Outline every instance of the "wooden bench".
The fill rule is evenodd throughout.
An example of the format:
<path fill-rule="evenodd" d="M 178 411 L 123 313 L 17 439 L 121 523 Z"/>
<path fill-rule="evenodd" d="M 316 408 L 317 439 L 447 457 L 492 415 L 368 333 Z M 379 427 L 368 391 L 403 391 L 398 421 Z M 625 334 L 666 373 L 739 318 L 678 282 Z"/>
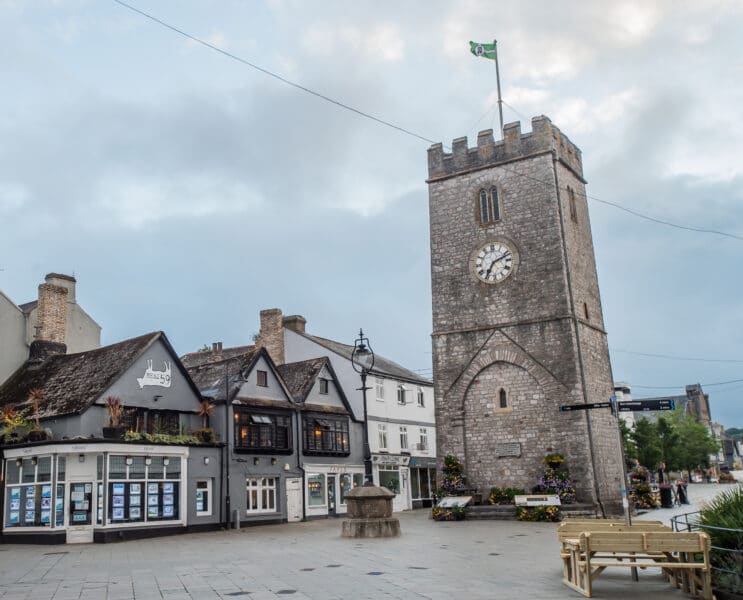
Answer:
<path fill-rule="evenodd" d="M 654 531 L 673 531 L 660 521 L 634 521 L 632 525 L 627 525 L 626 521 L 617 519 L 571 519 L 561 522 L 557 529 L 558 539 L 561 544 L 561 551 L 560 555 L 563 562 L 564 579 L 572 580 L 571 545 L 575 544 L 582 533 L 603 532 Z"/>
<path fill-rule="evenodd" d="M 713 600 L 711 584 L 710 553 L 710 537 L 704 533 L 681 533 L 659 530 L 642 531 L 607 531 L 583 532 L 577 540 L 566 541 L 565 545 L 569 552 L 570 567 L 566 572 L 570 575 L 563 580 L 566 585 L 588 597 L 592 597 L 592 583 L 608 567 L 660 567 L 676 588 L 681 585 L 684 591 L 707 600 Z"/>

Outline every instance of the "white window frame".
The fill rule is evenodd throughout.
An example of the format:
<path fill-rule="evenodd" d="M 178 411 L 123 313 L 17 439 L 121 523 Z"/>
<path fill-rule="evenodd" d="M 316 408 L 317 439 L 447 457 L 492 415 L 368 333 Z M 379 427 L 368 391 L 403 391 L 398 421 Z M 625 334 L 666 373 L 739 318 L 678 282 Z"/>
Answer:
<path fill-rule="evenodd" d="M 428 441 L 427 428 L 423 427 L 419 427 L 419 448 L 422 452 L 428 450 Z"/>
<path fill-rule="evenodd" d="M 211 477 L 206 479 L 202 479 L 196 480 L 196 495 L 198 496 L 199 490 L 204 490 L 207 494 L 207 510 L 199 510 L 197 504 L 196 516 L 211 516 L 212 514 L 213 497 L 212 492 L 212 481 Z M 207 484 L 205 488 L 200 488 L 197 486 L 201 483 L 205 483 Z"/>
<path fill-rule="evenodd" d="M 417 391 L 417 403 L 418 407 L 425 407 L 425 399 L 424 392 L 423 388 L 419 387 Z"/>
<path fill-rule="evenodd" d="M 405 384 L 400 383 L 397 387 L 397 401 L 399 405 L 405 405 L 406 401 L 405 399 L 407 390 L 404 385 Z"/>
<path fill-rule="evenodd" d="M 319 378 L 319 394 L 324 395 L 328 395 L 329 391 L 329 380 L 326 378 Z"/>
<path fill-rule="evenodd" d="M 387 441 L 387 427 L 386 423 L 378 423 L 378 441 L 380 450 L 387 450 L 388 446 Z"/>
<path fill-rule="evenodd" d="M 408 435 L 407 426 L 403 425 L 400 425 L 399 428 L 400 440 L 400 444 L 401 450 L 406 450 L 409 448 L 408 441 Z"/>
<path fill-rule="evenodd" d="M 383 402 L 385 399 L 384 392 L 385 382 L 384 378 L 376 377 L 375 380 L 376 400 Z"/>
<path fill-rule="evenodd" d="M 255 477 L 251 478 L 246 478 L 246 511 L 247 515 L 256 514 L 276 513 L 278 510 L 278 504 L 277 499 L 278 477 Z M 269 491 L 273 489 L 273 507 L 262 507 L 262 493 L 264 489 Z M 257 507 L 253 508 L 251 506 L 250 491 L 256 490 Z M 256 482 L 256 485 L 250 485 L 250 482 Z M 272 482 L 264 485 L 264 482 Z"/>

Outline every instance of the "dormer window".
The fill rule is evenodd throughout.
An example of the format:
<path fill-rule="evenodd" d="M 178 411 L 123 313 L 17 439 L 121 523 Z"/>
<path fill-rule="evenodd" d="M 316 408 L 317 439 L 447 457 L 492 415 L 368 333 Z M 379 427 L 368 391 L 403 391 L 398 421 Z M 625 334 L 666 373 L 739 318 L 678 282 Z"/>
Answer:
<path fill-rule="evenodd" d="M 478 195 L 478 212 L 479 220 L 481 225 L 488 225 L 499 221 L 501 217 L 500 212 L 499 196 L 497 187 L 493 186 L 488 189 L 484 188 L 480 189 Z"/>
<path fill-rule="evenodd" d="M 258 370 L 257 373 L 257 383 L 256 381 L 257 386 L 264 387 L 268 387 L 267 378 L 267 371 Z"/>

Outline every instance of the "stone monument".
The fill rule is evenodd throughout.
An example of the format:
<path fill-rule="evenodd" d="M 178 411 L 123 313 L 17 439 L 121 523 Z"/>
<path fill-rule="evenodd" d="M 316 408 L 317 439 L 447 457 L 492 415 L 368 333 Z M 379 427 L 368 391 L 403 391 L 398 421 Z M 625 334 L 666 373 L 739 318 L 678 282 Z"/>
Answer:
<path fill-rule="evenodd" d="M 348 518 L 342 522 L 342 537 L 363 538 L 397 537 L 401 534 L 399 519 L 392 517 L 392 501 L 395 494 L 383 486 L 361 486 L 353 489 L 345 495 Z"/>

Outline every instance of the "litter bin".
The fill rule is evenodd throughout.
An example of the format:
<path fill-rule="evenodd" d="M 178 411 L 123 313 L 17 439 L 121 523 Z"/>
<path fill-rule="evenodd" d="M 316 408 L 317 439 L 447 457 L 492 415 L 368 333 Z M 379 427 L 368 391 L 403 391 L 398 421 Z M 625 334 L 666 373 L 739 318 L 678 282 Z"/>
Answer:
<path fill-rule="evenodd" d="M 673 508 L 673 501 L 672 486 L 669 484 L 661 484 L 659 486 L 661 505 L 662 508 Z"/>
<path fill-rule="evenodd" d="M 680 504 L 690 504 L 688 499 L 687 490 L 687 484 L 684 482 L 679 482 L 677 485 L 677 494 Z"/>

